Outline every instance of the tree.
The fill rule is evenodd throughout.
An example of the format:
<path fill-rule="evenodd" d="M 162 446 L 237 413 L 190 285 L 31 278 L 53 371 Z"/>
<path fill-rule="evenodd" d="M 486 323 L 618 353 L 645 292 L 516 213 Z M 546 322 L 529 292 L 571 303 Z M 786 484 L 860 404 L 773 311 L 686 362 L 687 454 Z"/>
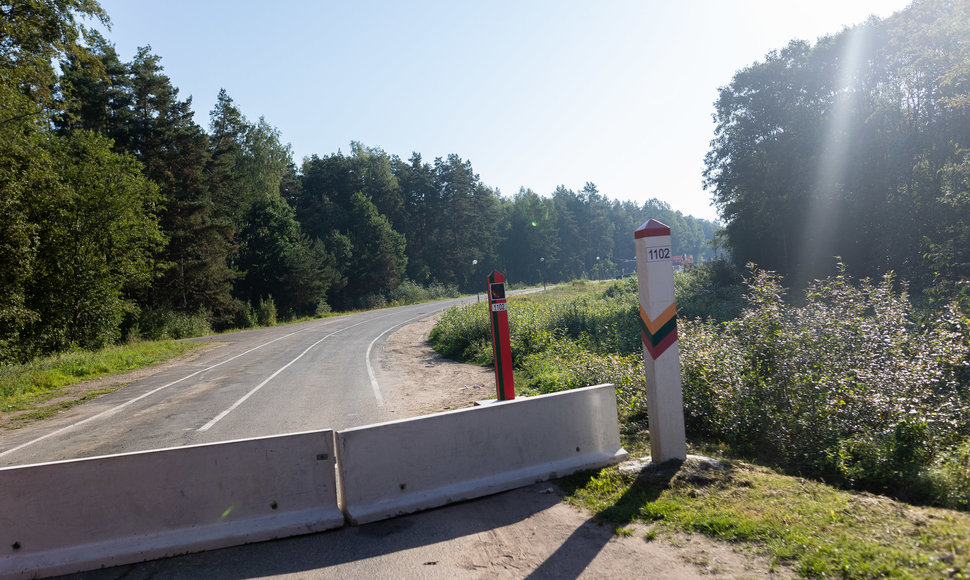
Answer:
<path fill-rule="evenodd" d="M 29 328 L 29 339 L 40 353 L 74 346 L 101 347 L 119 338 L 118 332 L 124 316 L 138 313 L 135 292 L 151 284 L 153 257 L 164 241 L 153 210 L 158 201 L 157 188 L 142 175 L 140 165 L 132 156 L 113 153 L 108 139 L 92 132 L 75 131 L 65 137 L 49 135 L 45 144 L 50 154 L 52 173 L 56 176 L 45 190 L 33 192 L 29 204 L 30 222 L 43 225 L 38 229 L 36 262 L 30 277 L 26 301 L 29 308 L 39 316 Z"/>
<path fill-rule="evenodd" d="M 217 323 L 228 321 L 235 309 L 231 294 L 235 276 L 228 262 L 231 250 L 232 224 L 218 213 L 209 188 L 206 169 L 210 161 L 207 136 L 193 120 L 191 99 L 179 100 L 178 91 L 163 72 L 159 58 L 150 52 L 150 47 L 140 48 L 129 67 L 131 74 L 132 108 L 115 145 L 132 152 L 144 163 L 146 175 L 159 186 L 164 211 L 161 216 L 161 225 L 170 240 L 156 265 L 157 280 L 146 302 L 159 307 L 170 307 L 183 311 L 205 310 L 213 314 Z"/>
<path fill-rule="evenodd" d="M 327 292 L 338 281 L 335 260 L 320 241 L 312 242 L 301 230 L 292 209 L 281 196 L 260 197 L 252 204 L 244 217 L 244 225 L 239 236 L 240 247 L 238 265 L 242 275 L 242 283 L 237 288 L 237 295 L 250 304 L 272 297 L 283 312 L 293 314 L 312 314 L 318 304 L 326 299 Z"/>
<path fill-rule="evenodd" d="M 705 184 L 713 193 L 726 226 L 726 240 L 736 263 L 752 262 L 783 273 L 796 287 L 832 272 L 837 254 L 858 275 L 875 276 L 891 269 L 910 280 L 916 290 L 932 281 L 931 266 L 923 257 L 933 244 L 941 245 L 953 212 L 939 201 L 943 168 L 961 163 L 959 150 L 970 142 L 970 46 L 964 41 L 970 34 L 970 3 L 965 0 L 920 0 L 885 21 L 876 19 L 821 40 L 814 46 L 796 41 L 735 75 L 730 85 L 721 89 L 715 110 L 716 132 L 706 159 Z"/>
<path fill-rule="evenodd" d="M 52 106 L 55 90 L 56 74 L 52 63 L 69 58 L 84 62 L 97 69 L 98 63 L 80 42 L 88 35 L 86 29 L 77 20 L 87 18 L 108 24 L 108 17 L 95 0 L 51 0 L 43 2 L 34 2 L 23 0 L 11 0 L 0 4 L 0 92 L 5 110 L 0 122 L 4 124 L 15 120 L 44 114 Z M 26 98 L 10 110 L 12 93 Z"/>
<path fill-rule="evenodd" d="M 347 285 L 338 296 L 340 304 L 346 306 L 351 305 L 370 295 L 383 295 L 398 287 L 404 273 L 407 261 L 404 236 L 393 229 L 388 219 L 380 213 L 368 197 L 361 193 L 354 193 L 351 198 L 351 206 L 349 210 L 349 220 L 353 225 L 346 234 L 350 241 L 352 254 L 347 269 Z"/>
<path fill-rule="evenodd" d="M 559 251 L 555 207 L 550 199 L 541 197 L 533 191 L 522 188 L 513 198 L 503 203 L 505 229 L 499 249 L 504 273 L 516 280 L 528 283 L 538 283 L 548 280 L 549 273 L 553 271 Z"/>
<path fill-rule="evenodd" d="M 431 165 L 423 162 L 420 154 L 414 152 L 407 163 L 396 157 L 392 159 L 392 170 L 400 186 L 403 213 L 405 217 L 401 231 L 406 235 L 408 256 L 407 277 L 424 285 L 438 279 L 432 276 L 432 267 L 435 261 L 433 254 L 433 241 L 437 237 L 438 218 L 441 211 L 441 202 L 439 193 L 434 184 L 434 171 Z"/>

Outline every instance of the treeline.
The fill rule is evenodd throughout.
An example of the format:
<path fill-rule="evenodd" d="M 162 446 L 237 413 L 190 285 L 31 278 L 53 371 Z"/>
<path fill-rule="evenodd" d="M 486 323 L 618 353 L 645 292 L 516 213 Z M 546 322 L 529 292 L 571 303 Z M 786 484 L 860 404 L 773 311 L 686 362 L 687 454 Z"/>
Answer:
<path fill-rule="evenodd" d="M 738 265 L 751 262 L 780 273 L 795 287 L 805 287 L 809 280 L 834 273 L 839 255 L 852 274 L 876 278 L 892 269 L 915 289 L 968 296 L 966 281 L 970 276 L 970 29 L 970 3 L 966 0 L 917 0 L 902 12 L 883 20 L 876 19 L 820 40 L 814 46 L 797 40 L 736 74 L 731 84 L 721 89 L 716 106 L 716 135 L 706 159 L 706 182 L 726 223 L 724 241 Z"/>
<path fill-rule="evenodd" d="M 585 277 L 610 277 L 632 270 L 634 229 L 651 216 L 667 222 L 674 229 L 674 252 L 708 256 L 716 224 L 686 216 L 655 199 L 642 205 L 608 199 L 589 183 L 580 192 L 561 187 L 547 197 L 525 189 L 508 199 L 483 183 L 469 162 L 454 154 L 426 163 L 417 152 L 407 160 L 354 142 L 348 152 L 309 157 L 298 166 L 279 132 L 264 119 L 248 120 L 223 90 L 204 128 L 195 121 L 191 98 L 183 99 L 149 47 L 141 48 L 130 62 L 123 62 L 109 41 L 81 24 L 108 19 L 95 0 L 52 0 L 40 3 L 15 0 L 0 5 L 0 363 L 74 347 L 96 347 L 131 336 L 151 334 L 174 315 L 190 315 L 217 329 L 250 326 L 258 321 L 379 304 L 412 285 L 478 289 L 491 269 L 500 269 L 514 282 L 534 283 Z"/>

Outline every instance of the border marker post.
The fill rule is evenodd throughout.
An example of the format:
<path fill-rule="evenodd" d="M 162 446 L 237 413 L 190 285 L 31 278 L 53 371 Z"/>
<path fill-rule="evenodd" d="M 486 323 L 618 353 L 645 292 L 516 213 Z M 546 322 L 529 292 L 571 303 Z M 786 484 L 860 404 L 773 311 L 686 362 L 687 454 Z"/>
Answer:
<path fill-rule="evenodd" d="M 639 289 L 640 323 L 644 363 L 652 462 L 686 459 L 686 443 L 683 401 L 676 319 L 676 307 L 673 282 L 673 266 L 671 256 L 671 232 L 668 226 L 651 218 L 634 232 Z"/>
<path fill-rule="evenodd" d="M 515 399 L 508 318 L 504 275 L 495 270 L 487 278 L 487 288 L 490 313 L 497 393 L 498 400 L 503 401 Z"/>

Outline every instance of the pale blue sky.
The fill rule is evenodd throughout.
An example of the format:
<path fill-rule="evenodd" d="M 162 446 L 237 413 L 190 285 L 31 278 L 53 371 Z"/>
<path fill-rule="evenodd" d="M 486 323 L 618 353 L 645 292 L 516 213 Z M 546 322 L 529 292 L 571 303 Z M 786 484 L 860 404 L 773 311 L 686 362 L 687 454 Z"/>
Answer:
<path fill-rule="evenodd" d="M 484 183 L 511 197 L 521 185 L 547 196 L 560 184 L 578 191 L 589 180 L 607 197 L 642 202 L 654 196 L 689 214 L 714 220 L 716 212 L 702 186 L 703 158 L 713 133 L 712 113 L 718 87 L 728 84 L 735 72 L 796 38 L 812 41 L 865 20 L 871 13 L 884 18 L 905 7 L 910 0 L 814 0 L 524 1 L 324 1 L 100 0 L 114 23 L 107 34 L 123 60 L 130 60 L 139 46 L 150 45 L 183 97 L 192 95 L 197 122 L 206 127 L 219 89 L 224 87 L 245 115 L 254 120 L 264 116 L 292 146 L 296 162 L 312 154 L 327 155 L 358 141 L 406 159 L 416 150 L 429 162 L 452 153 L 470 161 Z"/>

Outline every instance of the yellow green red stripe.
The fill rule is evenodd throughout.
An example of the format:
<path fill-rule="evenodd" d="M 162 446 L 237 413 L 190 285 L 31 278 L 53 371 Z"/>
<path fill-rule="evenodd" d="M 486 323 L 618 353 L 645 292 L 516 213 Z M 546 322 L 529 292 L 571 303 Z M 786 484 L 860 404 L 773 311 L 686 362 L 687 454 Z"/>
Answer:
<path fill-rule="evenodd" d="M 645 347 L 651 356 L 655 360 L 677 340 L 676 309 L 676 302 L 667 307 L 656 319 L 651 319 L 640 305 L 640 323 L 642 340 Z"/>

